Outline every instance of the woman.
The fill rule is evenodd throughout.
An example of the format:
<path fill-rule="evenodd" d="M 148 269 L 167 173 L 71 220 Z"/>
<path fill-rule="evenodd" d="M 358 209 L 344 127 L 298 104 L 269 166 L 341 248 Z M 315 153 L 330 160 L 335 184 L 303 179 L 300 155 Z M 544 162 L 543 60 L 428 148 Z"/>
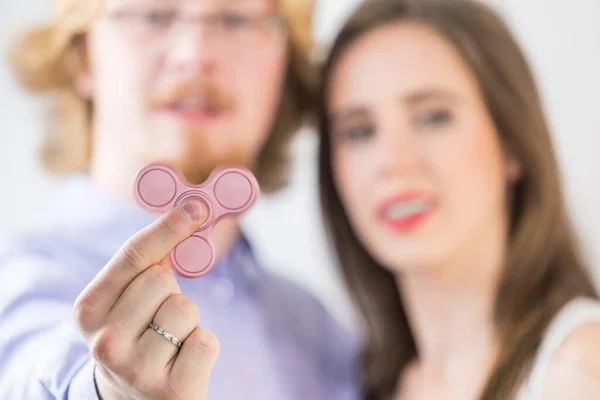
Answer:
<path fill-rule="evenodd" d="M 600 306 L 578 252 L 559 182 L 559 173 L 547 123 L 529 66 L 503 21 L 485 5 L 465 0 L 421 1 L 386 0 L 365 2 L 342 28 L 324 65 L 321 104 L 320 183 L 324 213 L 347 284 L 367 326 L 363 359 L 365 390 L 369 399 L 582 399 L 600 398 Z"/>

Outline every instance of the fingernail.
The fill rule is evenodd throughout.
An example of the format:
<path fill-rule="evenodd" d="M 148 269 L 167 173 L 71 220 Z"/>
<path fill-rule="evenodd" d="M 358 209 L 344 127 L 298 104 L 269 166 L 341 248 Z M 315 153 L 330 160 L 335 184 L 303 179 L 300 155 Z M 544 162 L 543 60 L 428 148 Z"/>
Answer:
<path fill-rule="evenodd" d="M 193 222 L 198 222 L 203 217 L 204 211 L 204 207 L 198 200 L 192 200 L 186 203 L 185 203 L 182 209 L 182 214 L 187 218 Z"/>

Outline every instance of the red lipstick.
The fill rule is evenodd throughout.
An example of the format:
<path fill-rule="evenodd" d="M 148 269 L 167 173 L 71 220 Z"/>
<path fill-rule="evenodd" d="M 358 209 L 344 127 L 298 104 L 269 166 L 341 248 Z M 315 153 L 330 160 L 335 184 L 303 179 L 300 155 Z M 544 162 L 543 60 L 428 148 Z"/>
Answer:
<path fill-rule="evenodd" d="M 432 200 L 422 192 L 405 192 L 390 197 L 383 201 L 377 209 L 378 219 L 394 232 L 406 234 L 414 231 L 424 222 L 431 213 L 432 209 Z"/>

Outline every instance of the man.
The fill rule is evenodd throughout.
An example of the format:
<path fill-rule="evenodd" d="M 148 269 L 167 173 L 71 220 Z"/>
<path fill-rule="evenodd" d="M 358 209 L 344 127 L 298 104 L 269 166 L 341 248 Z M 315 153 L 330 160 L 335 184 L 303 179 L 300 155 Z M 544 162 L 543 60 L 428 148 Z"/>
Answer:
<path fill-rule="evenodd" d="M 190 202 L 157 219 L 134 205 L 131 186 L 137 170 L 148 161 L 167 162 L 179 168 L 192 183 L 201 183 L 218 164 L 244 164 L 255 172 L 263 191 L 277 190 L 285 184 L 286 150 L 289 140 L 309 109 L 311 97 L 309 60 L 311 6 L 304 1 L 237 0 L 61 0 L 49 25 L 27 31 L 13 47 L 12 64 L 21 83 L 32 91 L 54 94 L 54 120 L 42 157 L 50 171 L 70 174 L 66 195 L 52 224 L 11 243 L 0 257 L 0 282 L 10 282 L 0 294 L 0 319 L 4 328 L 0 340 L 0 397 L 14 399 L 179 398 L 238 399 L 347 399 L 356 396 L 352 346 L 322 306 L 299 288 L 266 272 L 259 266 L 235 219 L 221 221 L 213 238 L 222 258 L 207 276 L 192 280 L 174 276 L 164 255 L 198 227 L 205 217 Z M 164 340 L 171 333 L 177 340 Z"/>

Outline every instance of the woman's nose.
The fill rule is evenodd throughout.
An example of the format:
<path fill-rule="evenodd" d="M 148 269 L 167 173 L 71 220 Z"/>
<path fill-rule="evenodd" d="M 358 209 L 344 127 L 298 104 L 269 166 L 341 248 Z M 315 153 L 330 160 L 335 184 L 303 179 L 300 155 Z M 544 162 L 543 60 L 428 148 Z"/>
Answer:
<path fill-rule="evenodd" d="M 418 168 L 420 161 L 420 154 L 417 143 L 413 135 L 408 128 L 406 128 L 402 122 L 397 120 L 383 125 L 380 132 L 377 150 L 375 157 L 378 161 L 380 173 L 385 176 L 394 177 L 409 175 L 414 172 Z"/>

